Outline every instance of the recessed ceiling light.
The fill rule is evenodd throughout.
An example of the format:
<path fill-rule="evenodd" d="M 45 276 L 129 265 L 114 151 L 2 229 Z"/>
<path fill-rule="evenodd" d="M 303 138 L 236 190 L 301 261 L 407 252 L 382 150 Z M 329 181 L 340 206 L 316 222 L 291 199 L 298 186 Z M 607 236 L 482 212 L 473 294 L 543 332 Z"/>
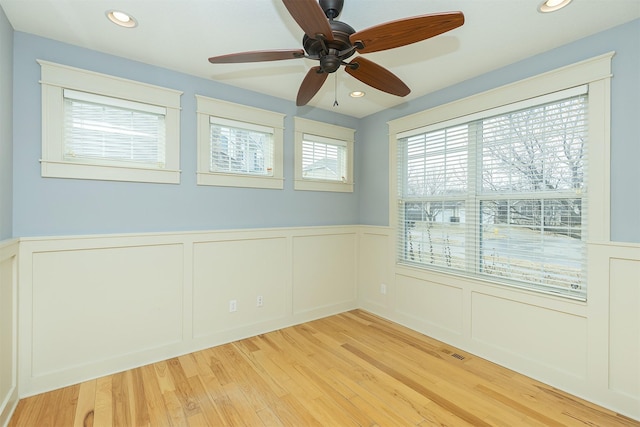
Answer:
<path fill-rule="evenodd" d="M 106 15 L 110 21 L 118 25 L 123 27 L 132 28 L 137 26 L 137 21 L 130 15 L 124 12 L 115 10 L 106 11 Z"/>
<path fill-rule="evenodd" d="M 351 96 L 349 97 L 358 98 L 363 97 L 365 96 L 365 92 L 361 91 L 354 91 L 349 94 Z"/>
<path fill-rule="evenodd" d="M 568 5 L 572 0 L 547 0 L 538 6 L 538 10 L 543 13 L 547 13 L 556 11 Z"/>

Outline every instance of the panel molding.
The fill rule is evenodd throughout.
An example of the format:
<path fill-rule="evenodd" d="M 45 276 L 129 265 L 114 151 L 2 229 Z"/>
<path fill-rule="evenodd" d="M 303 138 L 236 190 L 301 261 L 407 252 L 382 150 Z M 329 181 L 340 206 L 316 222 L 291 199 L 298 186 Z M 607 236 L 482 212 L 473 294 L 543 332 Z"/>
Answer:
<path fill-rule="evenodd" d="M 17 354 L 17 301 L 18 281 L 17 270 L 18 240 L 0 241 L 0 427 L 8 424 L 10 418 L 14 411 L 19 399 L 18 389 Z"/>
<path fill-rule="evenodd" d="M 357 229 L 352 226 L 328 226 L 189 232 L 26 238 L 20 240 L 18 270 L 20 281 L 19 316 L 19 396 L 25 397 L 176 356 L 356 308 L 357 284 Z M 93 328 L 95 334 L 88 340 L 110 350 L 101 352 L 78 343 L 77 329 L 86 334 Z M 318 280 L 305 280 L 315 275 L 317 263 L 331 274 Z M 310 293 L 303 305 L 293 297 L 302 289 Z M 71 359 L 62 357 L 73 346 L 81 355 Z M 229 299 L 237 300 L 237 312 L 229 312 Z M 327 287 L 325 281 L 340 279 L 339 286 Z M 264 307 L 257 307 L 257 295 L 264 296 Z M 307 251 L 293 245 L 297 242 L 306 241 Z M 44 318 L 49 318 L 60 327 L 50 328 Z M 91 300 L 96 294 L 104 296 L 100 302 Z"/>

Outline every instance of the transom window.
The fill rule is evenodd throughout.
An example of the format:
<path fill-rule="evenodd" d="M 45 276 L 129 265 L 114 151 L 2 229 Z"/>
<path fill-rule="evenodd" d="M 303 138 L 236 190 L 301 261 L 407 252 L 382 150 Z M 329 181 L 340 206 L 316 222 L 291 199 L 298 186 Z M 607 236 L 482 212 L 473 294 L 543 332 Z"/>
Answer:
<path fill-rule="evenodd" d="M 64 160 L 71 161 L 95 162 L 99 164 L 121 164 L 132 163 L 139 167 L 164 168 L 166 163 L 166 146 L 165 122 L 166 108 L 70 90 L 64 90 Z"/>
<path fill-rule="evenodd" d="M 296 161 L 295 166 L 295 179 L 294 188 L 298 190 L 344 192 L 353 192 L 353 160 L 354 130 L 338 126 L 306 119 L 295 117 L 295 141 L 296 145 L 295 152 Z"/>
<path fill-rule="evenodd" d="M 397 147 L 398 193 L 398 257 L 400 262 L 475 275 L 515 285 L 584 299 L 586 295 L 586 211 L 587 123 L 587 103 L 586 86 L 485 112 L 470 117 L 456 119 L 398 135 Z"/>
<path fill-rule="evenodd" d="M 208 185 L 278 189 L 283 189 L 283 129 L 284 115 L 278 113 L 196 95 L 198 115 L 198 162 L 197 181 L 199 185 Z"/>
<path fill-rule="evenodd" d="M 232 173 L 265 176 L 273 176 L 273 128 L 269 128 L 210 116 L 210 142 L 211 152 L 210 171 L 218 173 Z"/>
<path fill-rule="evenodd" d="M 303 179 L 313 179 L 344 182 L 347 182 L 347 150 L 346 143 L 342 141 L 308 134 L 304 134 L 302 144 L 302 161 Z"/>
<path fill-rule="evenodd" d="M 180 97 L 183 92 L 39 60 L 41 68 L 42 102 L 42 148 L 41 171 L 43 177 L 142 182 L 176 184 L 180 182 Z"/>

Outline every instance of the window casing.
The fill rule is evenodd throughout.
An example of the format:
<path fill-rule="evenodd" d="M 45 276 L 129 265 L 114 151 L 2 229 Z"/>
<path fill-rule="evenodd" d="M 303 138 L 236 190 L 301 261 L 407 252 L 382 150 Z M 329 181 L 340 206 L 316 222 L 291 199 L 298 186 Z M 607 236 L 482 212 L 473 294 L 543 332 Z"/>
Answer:
<path fill-rule="evenodd" d="M 296 144 L 296 153 L 295 190 L 348 192 L 353 192 L 353 146 L 354 130 L 296 117 L 295 122 Z"/>
<path fill-rule="evenodd" d="M 282 158 L 283 136 L 283 123 L 284 115 L 277 113 L 204 97 L 196 95 L 198 115 L 198 164 L 197 181 L 199 185 L 212 185 L 279 189 L 283 189 L 283 162 Z"/>
<path fill-rule="evenodd" d="M 180 183 L 179 158 L 180 147 L 179 134 L 180 98 L 181 92 L 47 62 L 39 60 L 42 76 L 42 89 L 43 127 L 41 168 L 43 177 L 170 183 Z"/>
<path fill-rule="evenodd" d="M 586 255 L 588 241 L 608 239 L 609 218 L 602 212 L 608 208 L 608 144 L 610 54 L 509 86 L 417 114 L 390 123 L 392 197 L 397 201 L 389 215 L 396 225 L 398 267 L 425 268 L 474 277 L 496 283 L 582 300 L 588 296 Z M 561 93 L 564 84 L 576 87 Z M 536 90 L 541 98 L 533 100 Z"/>

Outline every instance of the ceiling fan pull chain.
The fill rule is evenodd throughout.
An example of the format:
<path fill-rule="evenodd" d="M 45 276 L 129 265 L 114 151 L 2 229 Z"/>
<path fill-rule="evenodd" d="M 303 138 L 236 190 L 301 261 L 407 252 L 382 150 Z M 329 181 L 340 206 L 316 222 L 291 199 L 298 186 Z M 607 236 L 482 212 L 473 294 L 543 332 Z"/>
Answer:
<path fill-rule="evenodd" d="M 335 107 L 339 106 L 337 99 L 337 73 L 334 74 L 335 78 L 334 93 L 334 101 L 333 106 Z"/>

